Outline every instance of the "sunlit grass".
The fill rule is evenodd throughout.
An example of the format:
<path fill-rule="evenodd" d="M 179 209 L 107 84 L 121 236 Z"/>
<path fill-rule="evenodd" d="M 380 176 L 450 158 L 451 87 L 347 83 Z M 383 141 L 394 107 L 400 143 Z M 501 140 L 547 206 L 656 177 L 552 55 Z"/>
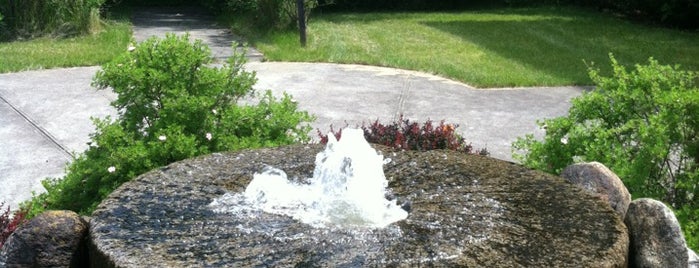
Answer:
<path fill-rule="evenodd" d="M 100 31 L 90 35 L 63 39 L 47 38 L 42 38 L 25 41 L 0 42 L 0 73 L 37 69 L 44 69 L 60 67 L 88 66 L 101 64 L 109 61 L 119 54 L 125 51 L 131 38 L 131 29 L 129 23 L 110 21 L 104 25 Z"/>
<path fill-rule="evenodd" d="M 697 70 L 699 66 L 699 33 L 679 31 L 637 24 L 603 14 L 575 9 L 542 7 L 523 9 L 500 9 L 443 13 L 353 13 L 325 14 L 312 17 L 309 26 L 307 48 L 300 48 L 296 32 L 259 32 L 249 29 L 243 32 L 265 56 L 268 60 L 349 63 L 369 64 L 430 72 L 481 87 L 579 85 L 590 85 L 586 66 L 593 63 L 604 70 L 609 69 L 608 53 L 613 53 L 622 64 L 644 63 L 652 56 L 664 64 L 681 64 L 686 69 Z"/>

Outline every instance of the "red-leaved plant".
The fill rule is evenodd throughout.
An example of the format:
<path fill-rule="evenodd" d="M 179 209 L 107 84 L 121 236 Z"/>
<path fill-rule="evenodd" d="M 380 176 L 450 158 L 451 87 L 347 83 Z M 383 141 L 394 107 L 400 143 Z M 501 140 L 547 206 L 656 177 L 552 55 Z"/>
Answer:
<path fill-rule="evenodd" d="M 5 203 L 3 201 L 0 205 L 0 248 L 2 248 L 6 241 L 9 237 L 19 226 L 25 222 L 25 217 L 26 213 L 24 211 L 20 210 L 16 212 L 11 215 L 10 207 L 8 206 L 6 210 L 3 211 L 2 209 Z"/>
<path fill-rule="evenodd" d="M 430 119 L 421 125 L 416 122 L 412 122 L 401 115 L 399 119 L 388 125 L 384 125 L 377 120 L 369 126 L 363 124 L 361 128 L 364 132 L 365 139 L 370 143 L 379 144 L 399 149 L 424 151 L 438 149 L 447 149 L 472 154 L 487 155 L 490 153 L 485 149 L 474 151 L 470 143 L 466 143 L 465 139 L 456 133 L 455 130 L 459 125 L 447 124 L 442 120 L 436 127 Z M 318 128 L 317 132 L 322 144 L 328 143 L 328 135 L 324 134 Z M 331 125 L 330 131 L 337 139 L 341 139 L 342 129 L 336 131 Z"/>

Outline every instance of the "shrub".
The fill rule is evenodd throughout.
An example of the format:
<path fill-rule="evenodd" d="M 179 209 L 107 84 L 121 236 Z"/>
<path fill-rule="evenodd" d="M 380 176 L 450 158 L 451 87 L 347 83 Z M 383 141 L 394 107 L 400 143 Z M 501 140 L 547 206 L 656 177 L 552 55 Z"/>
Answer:
<path fill-rule="evenodd" d="M 297 4 L 297 0 L 203 0 L 203 5 L 215 11 L 222 11 L 240 14 L 245 14 L 251 17 L 257 27 L 282 29 L 283 30 L 297 27 L 298 15 Z M 305 19 L 307 23 L 312 11 L 319 6 L 318 0 L 304 0 L 305 10 Z"/>
<path fill-rule="evenodd" d="M 689 247 L 695 250 L 699 250 L 699 208 L 695 206 L 686 205 L 675 211 L 676 216 L 682 227 L 683 232 L 685 235 L 686 242 Z"/>
<path fill-rule="evenodd" d="M 88 149 L 68 166 L 66 177 L 59 179 L 49 179 L 42 182 L 48 193 L 34 197 L 31 204 L 30 217 L 44 209 L 67 209 L 88 215 L 101 200 L 123 183 L 145 172 L 170 163 L 203 154 L 220 151 L 281 145 L 308 141 L 309 126 L 303 125 L 313 119 L 305 112 L 297 111 L 297 106 L 287 94 L 280 100 L 275 99 L 269 91 L 262 95 L 256 95 L 252 87 L 256 81 L 255 74 L 243 70 L 244 54 L 237 54 L 221 67 L 211 67 L 212 58 L 208 48 L 198 40 L 190 44 L 187 36 L 168 35 L 165 39 L 151 38 L 135 47 L 132 51 L 103 66 L 94 79 L 94 85 L 101 88 L 111 88 L 119 95 L 112 105 L 120 111 L 117 120 L 107 119 L 94 119 L 97 130 L 91 137 L 92 141 Z M 256 96 L 260 101 L 255 105 L 239 105 L 241 98 L 250 98 Z"/>
<path fill-rule="evenodd" d="M 699 12 L 699 2 L 692 0 L 664 0 L 660 1 L 654 0 L 633 0 L 615 1 L 605 0 L 600 2 L 602 8 L 608 8 L 636 19 L 640 19 L 688 29 L 696 29 L 699 25 L 695 17 Z"/>
<path fill-rule="evenodd" d="M 442 0 L 434 1 L 436 0 L 335 0 L 333 5 L 329 6 L 329 9 L 338 10 L 369 10 L 373 11 L 378 10 L 384 10 L 388 11 L 393 10 L 439 10 L 454 9 L 483 4 L 493 2 L 480 0 L 476 1 Z M 321 1 L 321 3 L 328 2 L 327 1 Z"/>
<path fill-rule="evenodd" d="M 486 1 L 482 0 L 461 1 L 455 0 L 339 0 L 333 0 L 334 4 L 323 9 L 340 11 L 353 10 L 374 11 L 381 10 L 385 11 L 406 10 L 446 10 L 482 8 L 493 6 L 514 6 L 521 7 L 526 6 L 549 5 L 553 6 L 562 5 L 574 5 L 592 8 L 603 11 L 611 11 L 615 14 L 622 15 L 635 19 L 677 27 L 689 29 L 697 29 L 699 22 L 696 18 L 696 14 L 699 14 L 699 1 L 693 0 L 577 0 L 493 0 Z M 321 5 L 328 1 L 320 0 Z"/>
<path fill-rule="evenodd" d="M 576 5 L 585 7 L 589 7 L 604 11 L 610 11 L 633 19 L 647 22 L 658 23 L 674 27 L 689 29 L 697 29 L 699 23 L 696 19 L 696 14 L 699 14 L 699 1 L 693 0 L 593 0 L 503 0 L 506 4 L 519 6 L 528 5 Z"/>
<path fill-rule="evenodd" d="M 513 148 L 520 151 L 513 156 L 529 167 L 557 174 L 566 166 L 577 161 L 599 161 L 618 174 L 634 197 L 650 197 L 664 201 L 676 209 L 695 211 L 699 208 L 697 184 L 699 180 L 699 90 L 697 86 L 697 72 L 681 71 L 678 66 L 665 66 L 650 58 L 648 65 L 636 65 L 634 70 L 629 72 L 610 55 L 613 71 L 613 77 L 602 77 L 597 70 L 590 68 L 590 75 L 597 88 L 573 100 L 568 116 L 545 120 L 538 123 L 547 130 L 542 142 L 529 135 L 519 139 L 513 144 Z M 696 232 L 696 216 L 683 217 L 691 221 Z M 697 232 L 686 235 L 695 241 L 698 236 Z M 689 226 L 690 222 L 685 221 L 682 226 Z M 690 229 L 685 227 L 685 233 Z"/>
<path fill-rule="evenodd" d="M 446 149 L 469 153 L 477 153 L 481 155 L 487 155 L 489 154 L 485 148 L 474 152 L 471 144 L 467 144 L 464 138 L 457 134 L 455 130 L 459 125 L 446 124 L 443 120 L 436 128 L 431 120 L 427 120 L 422 126 L 416 122 L 411 122 L 401 115 L 399 120 L 393 122 L 389 125 L 383 125 L 377 120 L 369 126 L 362 125 L 365 139 L 370 143 L 379 144 L 399 149 L 422 151 L 440 149 Z M 322 144 L 326 144 L 328 140 L 328 136 L 317 130 L 318 135 Z M 335 131 L 331 125 L 331 132 L 337 139 L 341 139 L 342 129 Z"/>
<path fill-rule="evenodd" d="M 19 226 L 25 222 L 25 217 L 26 213 L 21 210 L 15 212 L 12 216 L 9 205 L 6 210 L 3 211 L 2 208 L 4 208 L 4 201 L 0 205 L 0 250 L 9 237 Z"/>
<path fill-rule="evenodd" d="M 3 21 L 3 16 L 1 12 L 0 13 L 0 40 L 4 40 L 9 37 L 8 34 L 7 30 Z"/>
<path fill-rule="evenodd" d="M 63 0 L 41 1 L 30 1 L 0 0 L 0 12 L 5 15 L 6 27 L 10 37 L 23 38 L 32 38 L 42 36 L 67 36 L 86 33 L 99 26 L 99 9 L 105 0 Z"/>

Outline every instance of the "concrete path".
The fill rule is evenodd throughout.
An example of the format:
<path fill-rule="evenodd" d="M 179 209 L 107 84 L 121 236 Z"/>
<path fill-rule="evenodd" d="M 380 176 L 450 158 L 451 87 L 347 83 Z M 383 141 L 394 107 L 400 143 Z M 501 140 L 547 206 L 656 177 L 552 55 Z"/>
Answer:
<path fill-rule="evenodd" d="M 72 159 L 74 155 L 86 149 L 89 136 L 94 130 L 90 117 L 103 117 L 117 114 L 108 104 L 117 96 L 110 91 L 97 91 L 90 87 L 91 78 L 100 67 L 84 67 L 80 68 L 57 69 L 4 74 L 0 74 L 0 149 L 0 202 L 5 201 L 14 208 L 21 201 L 31 197 L 31 191 L 44 192 L 41 182 L 44 178 L 62 176 L 66 163 Z"/>
<path fill-rule="evenodd" d="M 205 11 L 200 8 L 188 7 L 178 7 L 168 8 L 158 7 L 156 8 L 145 8 L 134 11 L 132 15 L 133 33 L 135 41 L 141 42 L 152 36 L 164 37 L 166 33 L 176 33 L 179 35 L 186 33 L 190 34 L 191 39 L 199 39 L 204 41 L 209 47 L 216 62 L 225 62 L 226 59 L 233 55 L 232 44 L 242 45 L 245 41 L 232 34 L 230 30 L 215 23 L 214 18 Z M 262 60 L 263 56 L 260 52 L 253 48 L 249 48 L 246 55 L 249 62 L 258 62 Z M 243 47 L 237 47 L 239 51 Z"/>
<path fill-rule="evenodd" d="M 530 133 L 542 134 L 534 122 L 539 119 L 566 115 L 572 97 L 579 95 L 585 89 L 576 87 L 501 89 L 479 90 L 457 82 L 424 73 L 371 66 L 306 63 L 259 62 L 263 56 L 253 49 L 247 56 L 252 59 L 246 68 L 257 72 L 259 91 L 270 89 L 278 96 L 286 92 L 294 96 L 300 108 L 318 116 L 312 127 L 328 132 L 330 124 L 336 127 L 372 122 L 377 119 L 388 124 L 402 114 L 413 120 L 442 120 L 459 125 L 458 131 L 477 148 L 486 147 L 494 158 L 511 160 L 510 145 L 517 137 Z M 40 181 L 47 177 L 57 177 L 63 175 L 65 165 L 75 154 L 86 149 L 89 136 L 94 130 L 90 117 L 115 116 L 116 112 L 108 103 L 117 97 L 108 90 L 97 91 L 90 86 L 91 78 L 100 67 L 83 67 L 0 74 L 0 184 L 0 198 L 15 208 L 18 203 L 31 197 L 31 191 L 43 191 Z M 163 36 L 166 30 L 180 34 L 185 31 L 213 46 L 212 50 L 220 61 L 233 53 L 229 45 L 236 40 L 231 34 L 216 26 L 199 11 L 173 10 L 146 10 L 134 12 L 134 37 L 141 41 L 152 35 Z"/>

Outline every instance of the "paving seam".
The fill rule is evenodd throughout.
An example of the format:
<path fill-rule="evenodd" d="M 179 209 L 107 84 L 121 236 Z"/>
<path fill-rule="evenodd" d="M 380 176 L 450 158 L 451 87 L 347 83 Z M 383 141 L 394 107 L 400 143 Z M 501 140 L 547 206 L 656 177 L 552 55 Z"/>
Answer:
<path fill-rule="evenodd" d="M 409 95 L 410 91 L 412 87 L 412 77 L 409 76 L 404 78 L 403 86 L 400 93 L 399 97 L 398 104 L 396 111 L 393 116 L 392 121 L 393 123 L 397 120 L 399 116 L 403 115 L 405 112 L 405 103 Z"/>
<path fill-rule="evenodd" d="M 35 122 L 30 116 L 23 112 L 18 108 L 7 100 L 1 93 L 0 95 L 0 99 L 8 105 L 13 110 L 34 128 L 40 132 L 42 136 L 43 136 L 47 139 L 61 151 L 65 155 L 67 160 L 74 160 L 75 156 L 63 145 L 45 129 Z"/>

